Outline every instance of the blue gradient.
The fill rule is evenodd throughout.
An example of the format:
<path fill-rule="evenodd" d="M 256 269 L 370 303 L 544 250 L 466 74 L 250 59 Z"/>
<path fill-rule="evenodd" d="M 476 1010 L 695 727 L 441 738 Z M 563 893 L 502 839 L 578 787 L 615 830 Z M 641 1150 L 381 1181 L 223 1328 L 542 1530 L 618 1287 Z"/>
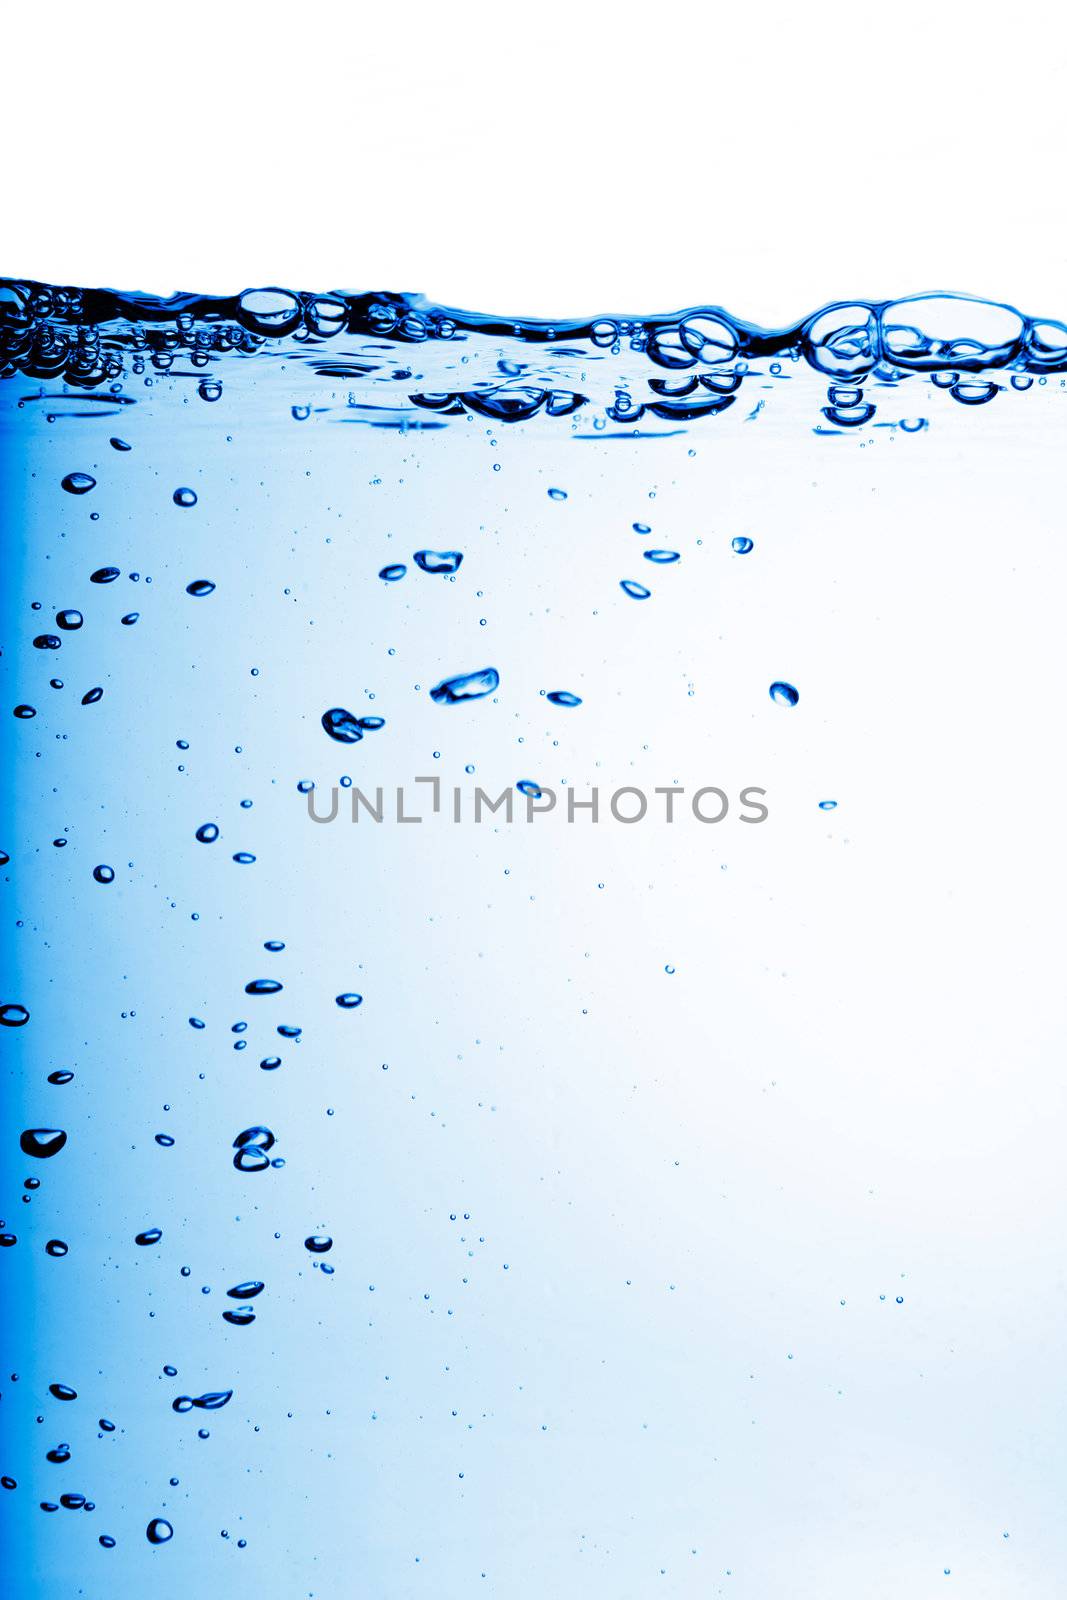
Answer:
<path fill-rule="evenodd" d="M 277 1600 L 702 1597 L 874 1600 L 940 1594 L 1058 1600 L 1067 1579 L 1063 1492 L 1060 900 L 1064 871 L 1055 704 L 1067 559 L 1061 530 L 1066 327 L 958 295 L 831 305 L 785 329 L 762 330 L 716 309 L 549 324 L 471 315 L 400 295 L 147 296 L 0 284 L 2 936 L 2 1020 L 1 1252 L 0 1537 L 4 1600 L 251 1594 Z M 512 814 L 475 801 L 514 790 Z"/>

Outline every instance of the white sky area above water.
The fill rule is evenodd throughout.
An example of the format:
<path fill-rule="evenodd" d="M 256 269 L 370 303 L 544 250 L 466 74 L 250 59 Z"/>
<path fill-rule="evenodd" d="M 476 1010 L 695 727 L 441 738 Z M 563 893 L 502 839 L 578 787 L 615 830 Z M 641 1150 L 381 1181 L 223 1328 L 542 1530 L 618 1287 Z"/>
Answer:
<path fill-rule="evenodd" d="M 87 285 L 229 293 L 251 284 L 415 291 L 466 309 L 551 317 L 608 311 L 647 312 L 712 301 L 761 322 L 791 321 L 830 299 L 948 289 L 1010 300 L 1037 315 L 1067 314 L 1067 215 L 1061 202 L 1066 36 L 1062 10 L 1042 0 L 1022 0 L 1007 10 L 982 4 L 770 5 L 677 4 L 660 13 L 598 3 L 498 6 L 475 0 L 456 6 L 415 1 L 398 10 L 329 3 L 304 16 L 275 3 L 229 7 L 192 0 L 177 13 L 116 0 L 106 6 L 52 5 L 47 31 L 34 8 L 17 8 L 5 25 L 5 52 L 28 69 L 6 77 L 2 118 L 10 148 L 0 212 L 0 273 Z"/>

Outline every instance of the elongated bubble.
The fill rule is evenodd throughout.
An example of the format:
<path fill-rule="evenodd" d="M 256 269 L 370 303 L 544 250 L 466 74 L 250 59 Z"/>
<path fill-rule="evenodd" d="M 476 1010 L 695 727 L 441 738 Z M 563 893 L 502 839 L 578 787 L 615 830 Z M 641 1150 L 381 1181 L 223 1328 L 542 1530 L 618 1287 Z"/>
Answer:
<path fill-rule="evenodd" d="M 232 1389 L 218 1391 L 211 1391 L 193 1398 L 193 1407 L 205 1410 L 219 1410 L 228 1404 L 234 1394 Z"/>
<path fill-rule="evenodd" d="M 430 691 L 431 698 L 438 704 L 451 705 L 488 696 L 498 688 L 500 681 L 499 674 L 495 668 L 488 667 L 477 671 L 444 680 Z"/>
<path fill-rule="evenodd" d="M 415 551 L 413 559 L 419 568 L 425 572 L 440 575 L 451 575 L 458 571 L 463 559 L 462 553 L 457 551 L 440 552 L 429 550 Z"/>

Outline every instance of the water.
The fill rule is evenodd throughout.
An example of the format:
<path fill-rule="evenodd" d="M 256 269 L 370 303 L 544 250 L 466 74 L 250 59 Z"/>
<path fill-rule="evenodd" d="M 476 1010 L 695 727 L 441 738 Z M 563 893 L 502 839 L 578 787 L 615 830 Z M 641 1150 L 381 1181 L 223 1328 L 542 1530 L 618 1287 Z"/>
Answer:
<path fill-rule="evenodd" d="M 671 316 L 528 324 L 391 295 L 149 296 L 0 285 L 3 855 L 0 1547 L 11 1600 L 250 1591 L 273 1597 L 735 1597 L 1059 1596 L 1067 1579 L 1058 1390 L 1061 1072 L 1057 687 L 1062 675 L 1062 448 L 1067 327 L 959 296 L 828 306 L 788 328 L 767 331 L 708 307 Z"/>

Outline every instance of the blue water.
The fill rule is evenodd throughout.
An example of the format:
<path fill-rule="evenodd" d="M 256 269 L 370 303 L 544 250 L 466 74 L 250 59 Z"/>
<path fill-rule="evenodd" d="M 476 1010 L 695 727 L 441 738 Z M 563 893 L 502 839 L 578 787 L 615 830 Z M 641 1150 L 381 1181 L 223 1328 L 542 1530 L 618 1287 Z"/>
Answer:
<path fill-rule="evenodd" d="M 1063 1494 L 1060 1088 L 1058 722 L 1065 555 L 1061 479 L 1067 325 L 954 294 L 829 305 L 785 329 L 763 329 L 715 308 L 545 324 L 456 311 L 401 294 L 154 297 L 0 282 L 2 916 L 0 1216 L 0 1571 L 10 1600 L 251 1592 L 279 1600 L 601 1597 L 1060 1597 L 1067 1579 Z"/>

